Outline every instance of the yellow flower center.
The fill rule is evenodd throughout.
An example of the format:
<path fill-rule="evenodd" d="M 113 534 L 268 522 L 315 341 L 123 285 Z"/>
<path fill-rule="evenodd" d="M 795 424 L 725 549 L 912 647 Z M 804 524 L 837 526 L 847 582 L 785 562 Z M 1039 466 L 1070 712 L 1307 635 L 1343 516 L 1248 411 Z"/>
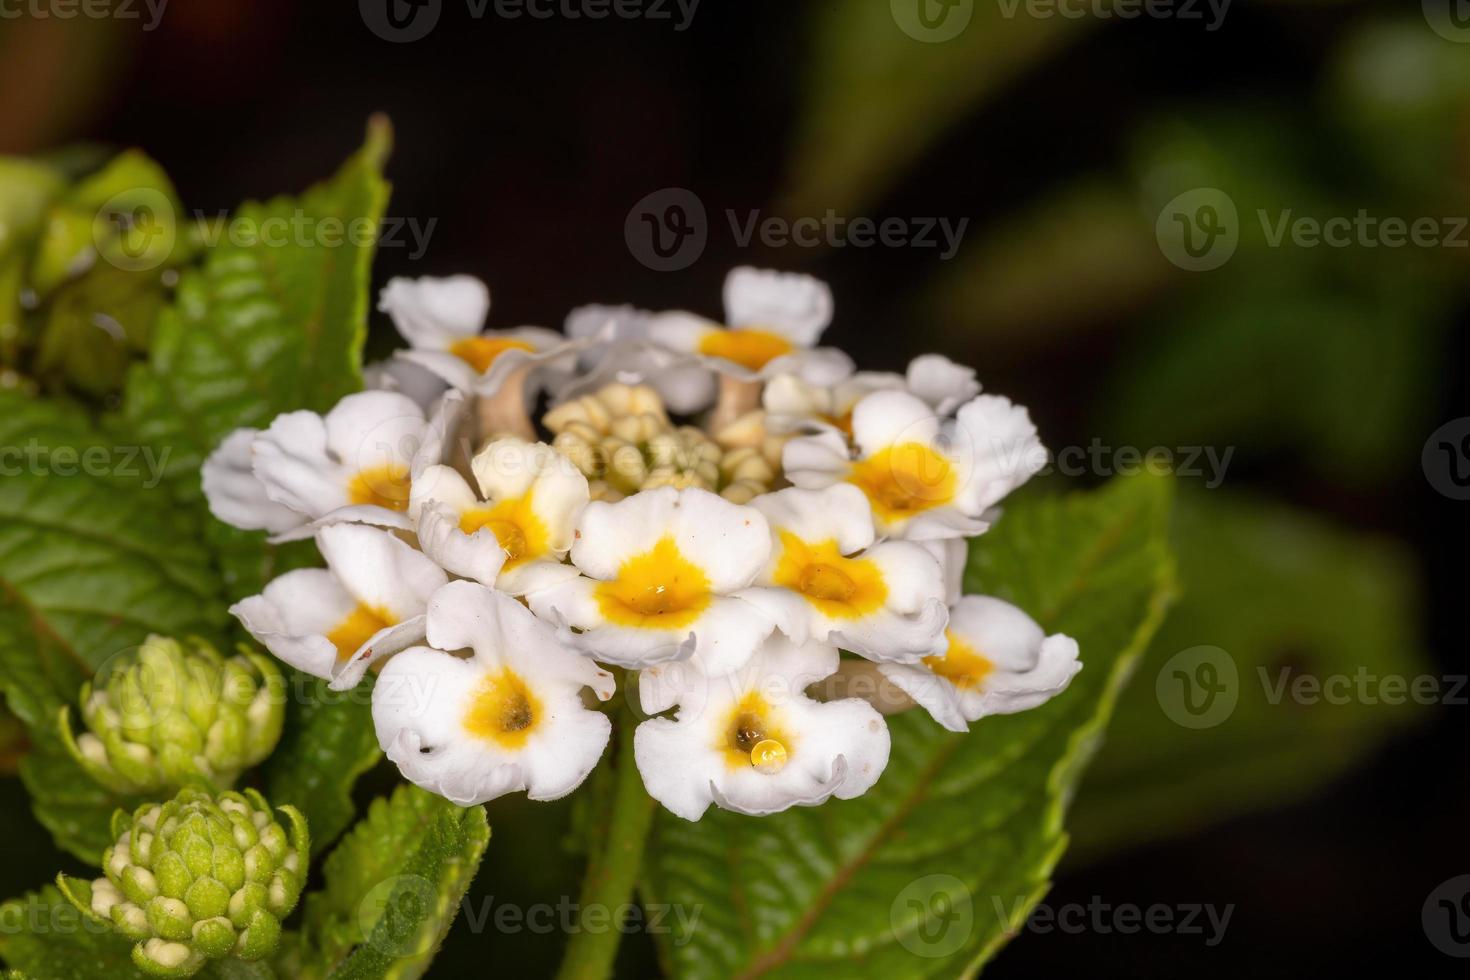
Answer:
<path fill-rule="evenodd" d="M 406 511 L 409 503 L 411 484 L 408 468 L 397 463 L 363 469 L 353 477 L 348 486 L 348 495 L 353 504 L 374 505 L 398 512 Z"/>
<path fill-rule="evenodd" d="M 530 343 L 515 339 L 485 336 L 476 336 L 455 341 L 449 348 L 450 352 L 473 367 L 477 372 L 483 374 L 499 356 L 511 350 L 521 350 L 533 353 L 535 349 Z"/>
<path fill-rule="evenodd" d="M 843 557 L 834 539 L 810 544 L 785 529 L 777 533 L 783 550 L 772 576 L 776 584 L 802 594 L 813 606 L 829 617 L 849 619 L 865 616 L 881 608 L 887 599 L 888 590 L 878 566 L 872 560 Z"/>
<path fill-rule="evenodd" d="M 791 352 L 795 348 L 789 341 L 777 334 L 768 331 L 753 329 L 711 330 L 701 341 L 699 351 L 704 355 L 726 359 L 753 371 L 758 371 L 775 358 Z"/>
<path fill-rule="evenodd" d="M 921 443 L 911 442 L 890 446 L 853 464 L 848 480 L 864 491 L 878 516 L 885 521 L 903 520 L 927 510 L 945 505 L 952 500 L 958 489 L 958 480 L 951 462 L 936 450 Z"/>
<path fill-rule="evenodd" d="M 397 624 L 397 620 L 385 610 L 359 603 L 347 616 L 327 633 L 327 639 L 336 647 L 338 662 L 345 662 L 377 632 Z"/>
<path fill-rule="evenodd" d="M 724 751 L 728 768 L 739 769 L 748 766 L 768 775 L 781 771 L 789 760 L 793 742 L 765 698 L 757 692 L 750 692 L 730 711 L 721 728 L 723 742 L 719 747 Z"/>
<path fill-rule="evenodd" d="M 471 703 L 463 718 L 463 727 L 473 736 L 495 743 L 504 748 L 517 749 L 522 748 L 542 717 L 542 704 L 518 675 L 508 668 L 503 668 L 497 672 L 486 675 L 473 694 Z"/>
<path fill-rule="evenodd" d="M 993 663 L 964 641 L 951 630 L 945 630 L 949 645 L 946 654 L 927 657 L 923 661 L 935 674 L 946 679 L 960 689 L 971 689 L 979 687 L 994 667 Z"/>
<path fill-rule="evenodd" d="M 702 569 L 685 558 L 671 536 L 665 536 L 649 551 L 623 561 L 616 579 L 598 584 L 595 594 L 603 616 L 613 623 L 639 628 L 662 630 L 682 628 L 696 620 L 711 601 L 710 583 Z"/>
<path fill-rule="evenodd" d="M 506 555 L 505 569 L 510 569 L 526 561 L 545 555 L 549 549 L 549 532 L 544 522 L 536 513 L 533 506 L 533 493 L 529 491 L 520 497 L 501 501 L 492 506 L 467 510 L 461 514 L 460 527 L 465 534 L 472 534 L 484 527 L 489 527 Z"/>

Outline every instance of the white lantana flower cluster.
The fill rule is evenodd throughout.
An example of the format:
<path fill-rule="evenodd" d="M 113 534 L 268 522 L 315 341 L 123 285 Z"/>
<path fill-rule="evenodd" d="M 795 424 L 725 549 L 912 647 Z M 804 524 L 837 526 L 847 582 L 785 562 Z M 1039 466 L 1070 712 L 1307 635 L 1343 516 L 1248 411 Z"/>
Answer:
<path fill-rule="evenodd" d="M 833 312 L 830 290 L 812 277 L 738 268 L 726 280 L 724 325 L 690 314 L 596 305 L 571 312 L 565 334 L 532 327 L 483 331 L 489 291 L 472 277 L 391 281 L 379 301 L 410 346 L 367 373 L 377 388 L 346 397 L 325 415 L 296 411 L 227 438 L 204 465 L 204 487 L 215 516 L 236 527 L 267 530 L 278 540 L 314 537 L 326 567 L 288 571 L 231 610 L 277 658 L 346 690 L 374 669 L 373 716 L 382 749 L 412 782 L 465 806 L 517 791 L 548 801 L 575 790 L 603 755 L 613 726 L 597 702 L 612 699 L 618 667 L 643 713 L 633 751 L 647 791 L 676 815 L 697 821 L 711 804 L 752 815 L 862 795 L 890 760 L 884 709 L 920 706 L 957 732 L 984 716 L 1033 708 L 1064 689 L 1080 666 L 1074 640 L 1046 634 L 1024 611 L 993 597 L 959 595 L 967 538 L 985 532 L 1001 499 L 1042 467 L 1046 456 L 1025 409 L 981 390 L 973 372 L 934 354 L 915 359 L 905 374 L 856 373 L 846 354 L 816 345 Z M 888 686 L 885 696 L 819 698 L 844 666 L 843 651 Z"/>

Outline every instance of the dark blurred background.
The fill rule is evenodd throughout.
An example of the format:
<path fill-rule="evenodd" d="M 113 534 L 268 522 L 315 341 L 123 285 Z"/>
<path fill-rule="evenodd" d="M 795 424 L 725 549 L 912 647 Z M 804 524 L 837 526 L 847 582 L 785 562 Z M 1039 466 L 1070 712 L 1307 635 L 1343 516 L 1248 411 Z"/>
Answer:
<path fill-rule="evenodd" d="M 1045 905 L 1234 906 L 1222 940 L 1174 931 L 1024 933 L 986 969 L 994 977 L 1321 975 L 1354 967 L 1446 976 L 1462 964 L 1434 946 L 1420 913 L 1435 887 L 1470 870 L 1466 744 L 1464 588 L 1465 501 L 1450 469 L 1470 422 L 1430 440 L 1439 427 L 1468 414 L 1465 361 L 1470 263 L 1470 20 L 1453 16 L 1462 4 L 1239 0 L 1223 9 L 1179 2 L 1168 15 L 1117 17 L 1112 3 L 1071 4 L 1072 18 L 1020 0 L 960 2 L 936 35 L 888 0 L 700 2 L 689 19 L 670 1 L 666 17 L 510 19 L 446 0 L 435 28 L 411 43 L 385 41 L 354 4 L 172 0 L 152 30 L 147 6 L 133 19 L 0 17 L 0 153 L 28 155 L 139 147 L 163 166 L 189 210 L 212 214 L 323 178 L 358 145 L 368 115 L 385 111 L 395 127 L 390 214 L 404 226 L 380 251 L 374 277 L 473 272 L 492 286 L 492 325 L 557 324 L 572 305 L 600 300 L 718 314 L 721 279 L 737 263 L 805 270 L 831 282 L 838 309 L 827 338 L 869 369 L 892 369 L 931 349 L 977 367 L 987 388 L 1027 403 L 1052 449 L 1101 447 L 1046 483 L 1092 486 L 1131 464 L 1117 448 L 1162 449 L 1180 471 L 1178 542 L 1183 596 L 1133 683 L 1070 818 L 1075 844 Z M 489 807 L 494 839 L 471 901 L 527 903 L 577 895 L 579 861 L 564 845 L 575 806 L 502 799 Z M 752 218 L 823 215 L 922 228 L 927 219 L 968 220 L 956 254 L 920 244 L 742 244 L 736 230 Z M 1237 709 L 1207 730 L 1179 726 L 1154 681 L 1171 656 L 1204 644 L 1225 650 L 1240 671 Z M 433 973 L 547 973 L 556 961 L 557 938 L 472 933 L 460 925 Z M 649 267 L 639 211 L 663 221 L 673 188 L 691 192 L 705 211 L 703 250 L 675 273 Z M 64 859 L 42 851 L 13 780 L 6 779 L 0 870 L 7 896 L 46 881 Z M 1423 243 L 1393 244 L 1359 228 L 1343 246 L 1273 238 L 1280 220 L 1352 218 L 1433 219 Z M 1267 677 L 1369 677 L 1339 704 L 1271 698 Z M 1384 677 L 1439 679 L 1435 704 L 1394 706 L 1362 694 Z M 652 947 L 637 936 L 622 951 L 622 975 L 649 975 Z M 396 340 L 375 313 L 371 350 L 385 353 Z"/>

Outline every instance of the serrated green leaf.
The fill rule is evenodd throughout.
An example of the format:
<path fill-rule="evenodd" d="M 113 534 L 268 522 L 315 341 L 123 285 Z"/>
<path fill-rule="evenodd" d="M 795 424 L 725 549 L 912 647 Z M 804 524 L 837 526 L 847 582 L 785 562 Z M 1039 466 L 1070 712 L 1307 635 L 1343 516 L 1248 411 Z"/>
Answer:
<path fill-rule="evenodd" d="M 1251 497 L 1197 491 L 1181 495 L 1176 538 L 1183 597 L 1152 645 L 1135 682 L 1120 699 L 1107 744 L 1090 770 L 1076 806 L 1075 834 L 1078 857 L 1087 858 L 1133 843 L 1191 831 L 1248 810 L 1285 805 L 1323 786 L 1425 712 L 1407 689 L 1385 700 L 1378 679 L 1432 677 L 1414 628 L 1417 593 L 1410 556 L 1390 541 L 1348 532 L 1311 515 Z M 1237 680 L 1235 707 L 1200 729 L 1174 722 L 1157 692 L 1161 674 L 1174 656 L 1201 646 L 1218 648 L 1233 661 Z M 1286 678 L 1341 678 L 1331 699 L 1304 704 L 1276 695 Z M 1358 696 L 1357 676 L 1364 675 L 1368 700 Z M 1170 694 L 1169 710 L 1179 710 Z"/>
<path fill-rule="evenodd" d="M 47 886 L 40 891 L 5 903 L 0 909 L 0 960 L 34 980 L 144 980 L 145 976 L 134 967 L 130 956 L 133 943 L 86 917 L 66 900 L 54 886 Z"/>
<path fill-rule="evenodd" d="M 371 679 L 349 692 L 331 692 L 326 682 L 292 670 L 288 682 L 287 720 L 281 741 L 263 768 L 267 797 L 276 805 L 294 805 L 308 818 L 314 853 L 325 851 L 352 822 L 355 812 L 351 791 L 358 778 L 382 758 L 371 716 Z"/>
<path fill-rule="evenodd" d="M 7 447 L 7 473 L 0 483 L 0 686 L 12 711 L 29 727 L 33 750 L 21 767 L 38 816 L 64 848 L 92 861 L 110 840 L 106 824 L 113 808 L 128 802 L 98 789 L 61 749 L 54 728 L 59 707 L 75 702 L 81 684 L 107 659 L 137 645 L 151 632 L 219 638 L 225 621 L 218 581 L 188 519 L 152 481 L 142 455 L 108 441 L 89 429 L 84 415 L 55 402 L 40 402 L 12 392 L 0 392 L 0 445 Z"/>
<path fill-rule="evenodd" d="M 174 494 L 185 504 L 201 500 L 199 466 L 226 434 L 241 426 L 265 427 L 278 413 L 305 408 L 323 412 L 362 384 L 359 366 L 369 304 L 370 269 L 376 235 L 361 235 L 363 222 L 375 231 L 386 204 L 389 189 L 380 172 L 391 140 L 386 121 L 373 120 L 365 146 L 330 179 L 299 196 L 243 205 L 226 223 L 205 229 L 203 267 L 184 273 L 173 304 L 158 320 L 149 364 L 136 367 L 128 380 L 124 424 L 146 442 L 173 447 L 167 471 Z M 206 535 L 217 556 L 230 598 L 255 593 L 283 565 L 276 549 L 266 544 L 264 533 L 235 531 L 211 520 Z M 256 232 L 273 227 L 266 222 L 286 222 L 286 240 Z M 356 228 L 357 234 L 319 241 L 316 237 L 331 229 Z"/>
<path fill-rule="evenodd" d="M 1066 632 L 1080 642 L 1084 668 L 1066 692 L 1043 707 L 1022 714 L 984 719 L 966 736 L 946 732 L 917 710 L 891 718 L 892 756 L 881 781 L 863 797 L 759 819 L 713 810 L 695 824 L 662 814 L 651 845 L 643 897 L 699 917 L 694 928 L 663 937 L 660 950 L 671 973 L 679 977 L 897 977 L 970 974 L 1015 932 L 1043 893 L 1064 846 L 1063 811 L 1083 767 L 1095 748 L 1120 686 L 1154 631 L 1171 593 L 1172 573 L 1166 530 L 1171 488 L 1163 477 L 1121 479 L 1093 494 L 1016 501 L 993 530 L 974 542 L 966 589 L 999 596 L 1026 608 L 1050 632 Z"/>
<path fill-rule="evenodd" d="M 461 808 L 411 785 L 403 785 L 389 798 L 375 800 L 365 817 L 324 862 L 325 888 L 306 897 L 304 919 L 291 972 L 301 978 L 411 978 L 423 975 L 459 910 L 461 901 L 479 865 L 490 835 L 483 807 Z"/>

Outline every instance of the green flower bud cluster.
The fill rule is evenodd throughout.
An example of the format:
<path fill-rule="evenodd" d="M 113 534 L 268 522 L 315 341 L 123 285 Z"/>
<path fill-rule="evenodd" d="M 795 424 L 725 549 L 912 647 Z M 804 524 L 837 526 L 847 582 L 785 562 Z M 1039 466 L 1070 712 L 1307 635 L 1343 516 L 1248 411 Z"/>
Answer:
<path fill-rule="evenodd" d="M 219 789 L 231 788 L 242 771 L 263 761 L 279 741 L 285 712 L 286 679 L 271 659 L 242 646 L 238 655 L 226 658 L 204 641 L 192 639 L 187 646 L 167 637 L 150 636 L 141 647 L 119 659 L 98 686 L 88 683 L 82 689 L 79 709 L 89 731 L 74 738 L 68 708 L 60 712 L 60 736 L 76 760 L 96 781 L 121 794 L 146 795 L 190 785 Z"/>
<path fill-rule="evenodd" d="M 210 961 L 232 957 L 254 961 L 272 954 L 281 940 L 281 921 L 298 904 L 310 858 L 307 822 L 295 808 L 281 807 L 290 830 L 278 823 L 264 797 L 252 790 L 214 795 L 188 787 L 167 803 L 142 805 L 131 817 L 119 810 L 112 823 L 117 842 L 103 854 L 104 877 L 90 883 L 61 876 L 61 891 L 84 913 L 104 921 L 136 943 L 131 954 L 138 969 L 159 977 L 189 977 Z"/>

